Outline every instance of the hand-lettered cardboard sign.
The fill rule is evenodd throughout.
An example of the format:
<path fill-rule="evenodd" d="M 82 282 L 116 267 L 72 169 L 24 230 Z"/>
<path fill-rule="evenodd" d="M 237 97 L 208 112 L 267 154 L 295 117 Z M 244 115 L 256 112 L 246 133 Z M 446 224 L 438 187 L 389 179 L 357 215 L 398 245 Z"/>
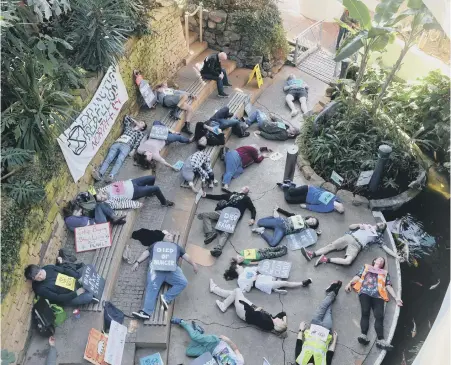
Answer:
<path fill-rule="evenodd" d="M 326 205 L 336 196 L 332 193 L 327 191 L 323 191 L 325 192 L 322 192 L 319 198 L 319 201 L 324 204 Z"/>
<path fill-rule="evenodd" d="M 164 365 L 163 361 L 161 357 L 160 353 L 156 353 L 142 358 L 140 358 L 140 365 Z"/>
<path fill-rule="evenodd" d="M 331 178 L 337 185 L 341 186 L 344 180 L 344 178 L 334 171 L 332 171 Z"/>
<path fill-rule="evenodd" d="M 175 271 L 177 267 L 177 245 L 173 243 L 167 242 L 156 242 L 153 248 L 152 265 L 153 269 L 157 271 Z"/>
<path fill-rule="evenodd" d="M 168 127 L 161 125 L 153 125 L 150 133 L 149 138 L 163 140 L 167 140 L 169 131 Z"/>
<path fill-rule="evenodd" d="M 215 227 L 215 229 L 221 231 L 229 233 L 233 233 L 235 229 L 241 214 L 239 210 L 237 208 L 231 207 L 227 207 L 223 209 L 222 208 L 220 217 Z"/>
<path fill-rule="evenodd" d="M 90 225 L 82 227 L 75 228 L 75 247 L 77 253 L 111 246 L 112 241 L 111 236 L 111 231 L 110 222 L 105 223 Z"/>
<path fill-rule="evenodd" d="M 112 320 L 109 332 L 108 339 L 105 356 L 105 361 L 112 365 L 121 365 L 127 332 L 127 327 L 113 320 Z"/>
<path fill-rule="evenodd" d="M 105 279 L 97 273 L 93 265 L 88 265 L 84 266 L 81 278 L 81 283 L 84 289 L 93 294 L 95 298 L 101 300 L 105 285 Z"/>
<path fill-rule="evenodd" d="M 289 276 L 292 264 L 289 262 L 274 260 L 264 260 L 259 262 L 258 267 L 258 272 L 264 275 L 269 275 L 275 277 L 287 279 Z"/>
<path fill-rule="evenodd" d="M 90 362 L 95 365 L 108 365 L 104 359 L 107 345 L 108 341 L 108 337 L 95 328 L 92 328 L 89 333 L 88 339 L 84 354 L 84 359 Z"/>
<path fill-rule="evenodd" d="M 206 352 L 194 360 L 195 361 L 190 362 L 190 365 L 217 365 L 217 363 L 215 359 L 212 356 L 210 352 Z"/>
<path fill-rule="evenodd" d="M 56 281 L 55 280 L 55 285 L 58 286 L 74 291 L 75 289 L 76 279 L 73 277 L 65 275 L 61 273 L 58 273 Z"/>
<path fill-rule="evenodd" d="M 287 243 L 287 247 L 291 250 L 298 250 L 302 248 L 308 247 L 316 243 L 318 238 L 316 231 L 310 228 L 309 228 L 297 233 L 288 235 L 287 238 L 288 242 Z"/>

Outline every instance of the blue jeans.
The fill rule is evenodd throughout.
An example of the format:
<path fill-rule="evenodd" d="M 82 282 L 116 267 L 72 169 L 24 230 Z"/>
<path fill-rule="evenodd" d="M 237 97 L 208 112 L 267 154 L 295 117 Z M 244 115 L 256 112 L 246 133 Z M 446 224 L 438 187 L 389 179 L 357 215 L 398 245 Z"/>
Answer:
<path fill-rule="evenodd" d="M 184 289 L 187 285 L 187 280 L 180 267 L 177 267 L 176 271 L 154 271 L 150 262 L 147 278 L 146 288 L 143 311 L 149 315 L 153 313 L 155 308 L 155 304 L 161 287 L 165 281 L 172 286 L 164 295 L 164 300 L 168 303 L 175 299 Z"/>
<path fill-rule="evenodd" d="M 266 121 L 268 121 L 268 118 L 265 113 L 259 110 L 255 110 L 248 118 L 247 123 L 248 125 L 252 125 L 253 123 L 257 122 L 259 127 Z"/>
<path fill-rule="evenodd" d="M 87 291 L 84 292 L 84 293 L 71 300 L 71 301 L 66 304 L 69 306 L 74 306 L 74 307 L 83 305 L 91 303 L 93 299 L 93 294 Z"/>
<path fill-rule="evenodd" d="M 232 178 L 236 178 L 242 174 L 244 170 L 242 166 L 242 162 L 237 150 L 233 150 L 226 153 L 224 160 L 225 164 L 225 173 L 223 177 L 223 184 L 230 184 Z"/>
<path fill-rule="evenodd" d="M 130 153 L 131 147 L 130 145 L 123 143 L 117 142 L 112 145 L 109 150 L 107 155 L 100 168 L 99 173 L 102 177 L 104 175 L 109 166 L 117 156 L 116 161 L 110 173 L 110 176 L 113 177 L 117 174 L 128 154 Z"/>
<path fill-rule="evenodd" d="M 272 236 L 265 231 L 262 235 L 263 239 L 272 247 L 277 246 L 286 234 L 286 230 L 285 221 L 283 218 L 277 218 L 270 216 L 271 217 L 266 217 L 258 220 L 257 225 L 260 227 L 274 229 L 274 235 Z"/>
<path fill-rule="evenodd" d="M 229 84 L 228 77 L 225 69 L 221 69 L 221 70 L 224 76 L 221 80 L 218 76 L 216 76 L 209 74 L 203 74 L 201 75 L 203 79 L 208 80 L 215 80 L 217 84 L 217 90 L 219 94 L 223 94 L 224 92 L 224 84 Z"/>
<path fill-rule="evenodd" d="M 348 30 L 346 28 L 340 27 L 339 32 L 337 37 L 336 50 L 338 50 L 340 45 L 340 43 L 344 36 L 347 34 Z"/>
<path fill-rule="evenodd" d="M 133 184 L 134 190 L 133 196 L 132 200 L 136 200 L 145 197 L 149 197 L 154 195 L 157 197 L 161 204 L 166 204 L 166 199 L 162 193 L 161 190 L 158 186 L 154 186 L 155 180 L 154 176 L 148 175 L 150 176 L 145 176 L 131 180 Z"/>
<path fill-rule="evenodd" d="M 336 297 L 336 292 L 330 292 L 325 297 L 316 311 L 311 322 L 311 324 L 319 325 L 330 330 L 331 330 L 333 326 L 332 313 L 332 305 Z"/>
<path fill-rule="evenodd" d="M 95 209 L 95 216 L 94 214 L 96 224 L 106 223 L 108 220 L 108 218 L 110 218 L 114 216 L 114 211 L 110 206 L 110 205 L 104 202 L 100 202 L 102 203 L 97 203 Z"/>
<path fill-rule="evenodd" d="M 193 328 L 192 325 L 184 321 L 183 320 L 180 324 L 188 333 L 191 339 L 191 341 L 186 350 L 186 355 L 190 357 L 200 357 L 203 353 L 208 352 L 212 353 L 221 340 L 215 335 L 208 335 L 202 334 L 198 331 Z"/>
<path fill-rule="evenodd" d="M 230 119 L 216 119 L 210 122 L 210 124 L 212 127 L 217 126 L 221 129 L 224 130 L 232 127 L 235 125 L 237 125 L 241 122 L 236 118 L 232 118 Z"/>
<path fill-rule="evenodd" d="M 185 144 L 189 143 L 189 139 L 186 137 L 179 134 L 171 133 L 169 133 L 166 141 L 166 145 L 170 145 L 169 144 L 174 142 L 185 143 Z"/>

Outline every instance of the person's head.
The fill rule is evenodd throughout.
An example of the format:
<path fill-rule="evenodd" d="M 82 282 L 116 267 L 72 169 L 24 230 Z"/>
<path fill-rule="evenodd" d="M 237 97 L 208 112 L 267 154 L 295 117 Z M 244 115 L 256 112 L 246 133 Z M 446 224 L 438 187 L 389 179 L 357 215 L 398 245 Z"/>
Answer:
<path fill-rule="evenodd" d="M 70 216 L 81 216 L 82 214 L 82 209 L 78 204 L 73 201 L 69 201 L 67 204 L 62 210 L 64 218 L 66 218 Z"/>
<path fill-rule="evenodd" d="M 288 138 L 295 138 L 298 134 L 299 136 L 300 130 L 298 128 L 291 126 L 287 129 Z"/>
<path fill-rule="evenodd" d="M 231 261 L 229 268 L 225 271 L 223 276 L 225 280 L 229 281 L 238 278 L 239 274 L 238 275 L 237 268 L 238 264 L 237 260 L 233 258 Z"/>
<path fill-rule="evenodd" d="M 156 87 L 156 91 L 161 91 L 163 89 L 167 88 L 168 86 L 166 81 L 162 83 L 157 85 Z"/>
<path fill-rule="evenodd" d="M 227 60 L 227 54 L 224 52 L 220 52 L 218 55 L 219 61 L 223 61 Z"/>
<path fill-rule="evenodd" d="M 376 257 L 372 262 L 372 266 L 379 269 L 384 269 L 385 265 L 385 259 L 382 257 Z"/>
<path fill-rule="evenodd" d="M 237 263 L 238 264 L 239 264 L 243 263 L 245 259 L 244 256 L 243 256 L 239 254 L 238 253 L 235 259 Z"/>
<path fill-rule="evenodd" d="M 145 122 L 141 121 L 134 121 L 135 126 L 134 129 L 137 130 L 143 131 L 147 129 L 147 126 Z"/>
<path fill-rule="evenodd" d="M 27 266 L 24 271 L 24 275 L 27 280 L 37 281 L 41 281 L 45 280 L 46 276 L 46 271 L 39 266 L 37 265 L 32 264 Z"/>
<path fill-rule="evenodd" d="M 303 219 L 308 227 L 313 229 L 317 229 L 319 225 L 319 221 L 316 217 L 310 216 L 308 216 Z"/>
<path fill-rule="evenodd" d="M 279 318 L 275 318 L 273 319 L 274 327 L 274 331 L 279 334 L 285 333 L 287 330 L 287 324 L 283 319 Z"/>
<path fill-rule="evenodd" d="M 334 202 L 334 210 L 338 212 L 339 213 L 344 213 L 344 206 L 341 202 L 335 201 Z"/>
<path fill-rule="evenodd" d="M 296 79 L 296 76 L 294 74 L 290 74 L 287 79 L 287 81 L 290 81 Z"/>
<path fill-rule="evenodd" d="M 108 194 L 106 192 L 102 192 L 100 191 L 98 192 L 97 192 L 95 196 L 94 196 L 97 202 L 103 202 L 107 200 L 108 200 Z"/>
<path fill-rule="evenodd" d="M 166 233 L 163 240 L 166 242 L 174 242 L 174 235 L 172 233 L 168 232 L 169 233 Z"/>
<path fill-rule="evenodd" d="M 250 190 L 248 186 L 243 186 L 240 191 L 241 193 L 246 195 L 248 194 Z"/>
<path fill-rule="evenodd" d="M 151 152 L 147 152 L 143 153 L 136 153 L 134 157 L 136 163 L 140 166 L 145 169 L 155 169 L 156 167 L 156 163 Z"/>
<path fill-rule="evenodd" d="M 206 148 L 207 144 L 207 140 L 206 136 L 202 136 L 197 142 L 197 146 L 199 150 L 202 150 Z"/>
<path fill-rule="evenodd" d="M 386 223 L 384 222 L 380 222 L 376 224 L 376 231 L 381 234 L 384 233 L 387 227 Z"/>

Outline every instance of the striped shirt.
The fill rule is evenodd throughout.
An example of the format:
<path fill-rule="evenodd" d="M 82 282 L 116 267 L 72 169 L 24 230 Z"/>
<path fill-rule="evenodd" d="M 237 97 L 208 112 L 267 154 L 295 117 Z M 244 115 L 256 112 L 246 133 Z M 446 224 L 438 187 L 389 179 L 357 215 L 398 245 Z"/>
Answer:
<path fill-rule="evenodd" d="M 209 177 L 209 174 L 213 173 L 213 171 L 211 167 L 211 161 L 209 156 L 205 153 L 201 151 L 199 151 L 195 153 L 190 157 L 191 166 L 194 172 L 200 175 L 202 181 L 206 181 Z"/>

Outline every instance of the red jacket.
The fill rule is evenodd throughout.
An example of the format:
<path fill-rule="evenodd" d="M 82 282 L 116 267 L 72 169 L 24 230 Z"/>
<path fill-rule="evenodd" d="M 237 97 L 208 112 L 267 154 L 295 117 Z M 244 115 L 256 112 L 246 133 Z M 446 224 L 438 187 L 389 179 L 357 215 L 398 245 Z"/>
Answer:
<path fill-rule="evenodd" d="M 250 165 L 255 162 L 260 163 L 265 158 L 261 155 L 259 155 L 259 151 L 255 148 L 251 146 L 244 146 L 236 149 L 241 159 L 243 168 L 244 168 Z"/>

